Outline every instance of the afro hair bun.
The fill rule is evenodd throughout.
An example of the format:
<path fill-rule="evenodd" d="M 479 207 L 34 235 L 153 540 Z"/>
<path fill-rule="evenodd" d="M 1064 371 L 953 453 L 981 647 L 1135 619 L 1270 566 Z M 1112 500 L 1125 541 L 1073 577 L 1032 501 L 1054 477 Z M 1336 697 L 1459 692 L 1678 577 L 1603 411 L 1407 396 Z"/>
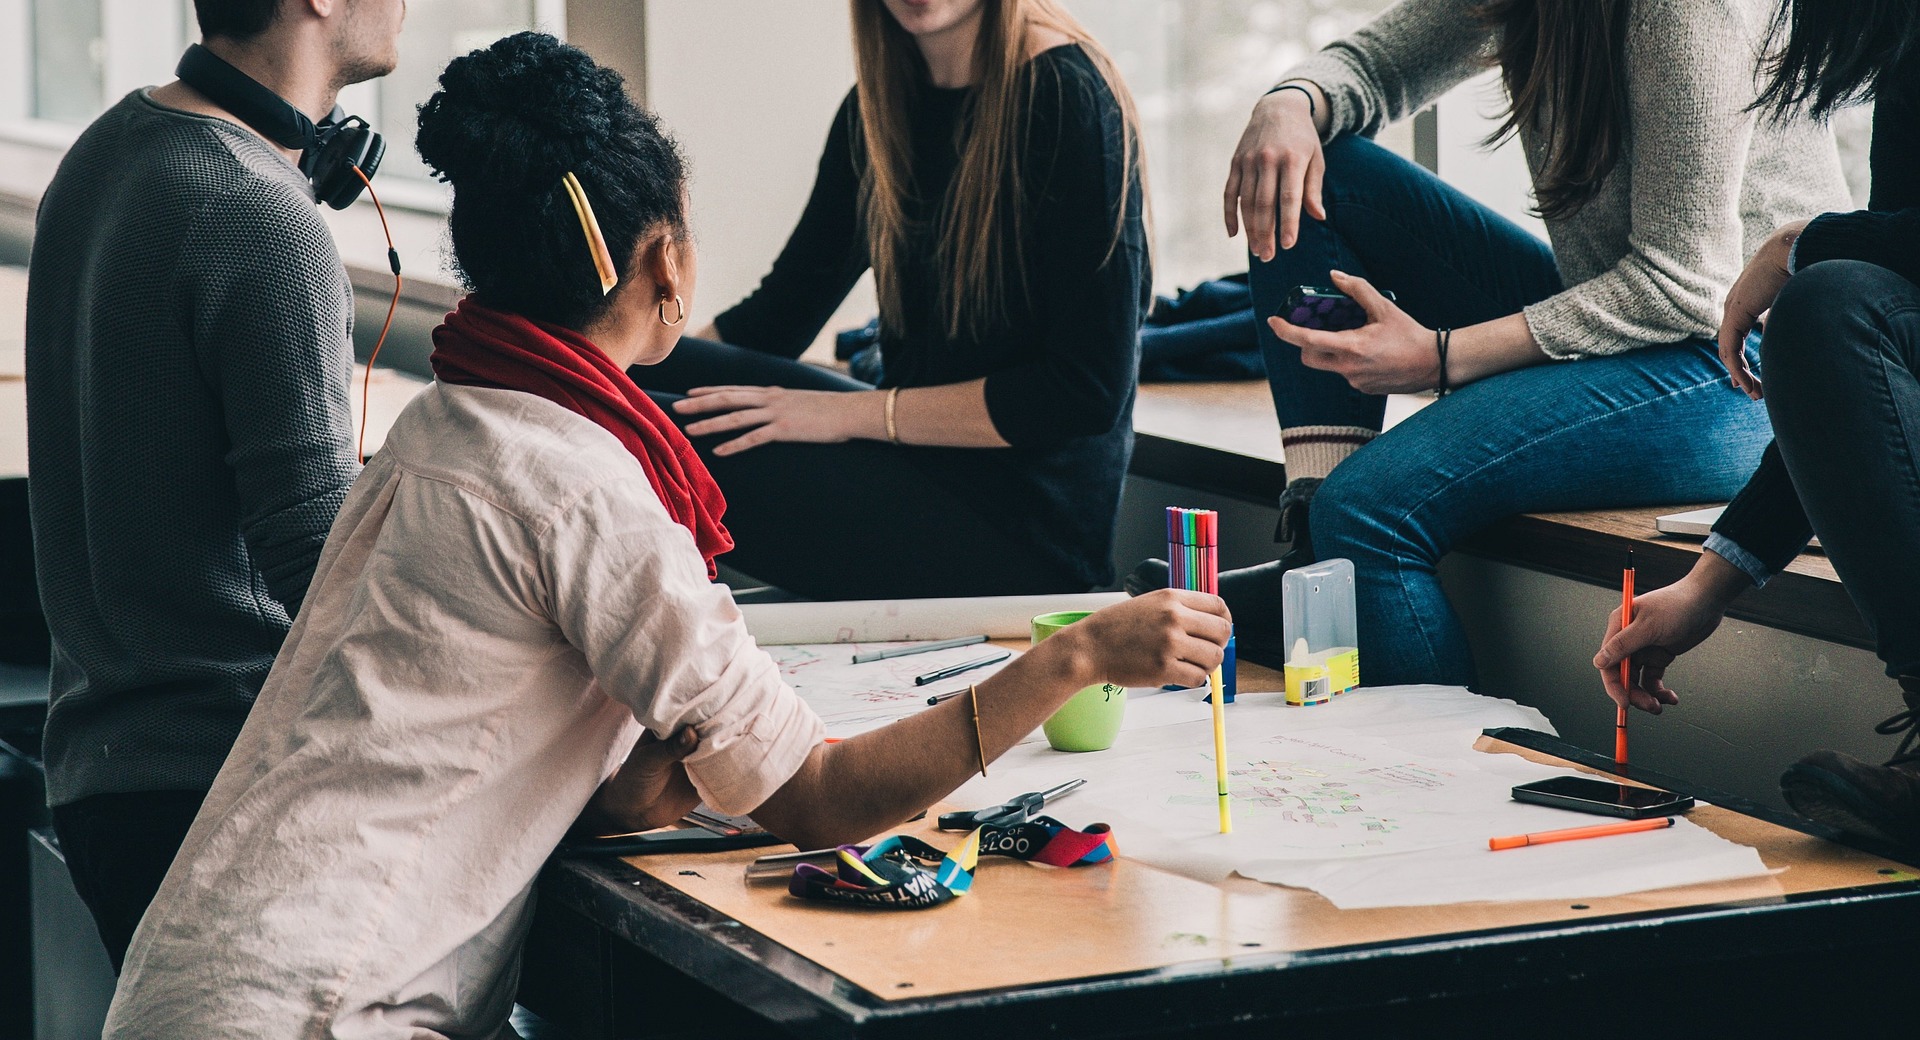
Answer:
<path fill-rule="evenodd" d="M 417 146 L 420 156 L 436 174 L 459 190 L 508 193 L 525 191 L 551 184 L 581 161 L 632 129 L 637 113 L 625 95 L 621 75 L 600 66 L 580 50 L 543 33 L 521 32 L 453 60 L 439 78 L 440 89 L 419 108 Z"/>

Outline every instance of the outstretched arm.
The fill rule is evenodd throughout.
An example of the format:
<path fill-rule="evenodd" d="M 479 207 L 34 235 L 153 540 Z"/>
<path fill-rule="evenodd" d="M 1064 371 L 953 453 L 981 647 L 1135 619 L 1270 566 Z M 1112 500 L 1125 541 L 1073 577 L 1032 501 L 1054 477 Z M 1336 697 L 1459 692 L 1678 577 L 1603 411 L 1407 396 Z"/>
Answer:
<path fill-rule="evenodd" d="M 803 847 L 818 848 L 865 839 L 924 810 L 983 768 L 982 751 L 990 762 L 1029 734 L 1080 688 L 1105 681 L 1129 686 L 1200 685 L 1222 659 L 1230 624 L 1223 603 L 1213 596 L 1176 590 L 1162 590 L 1103 610 L 1053 636 L 974 688 L 979 702 L 979 730 L 976 736 L 972 703 L 960 696 L 894 724 L 838 743 L 818 745 L 795 774 L 752 813 L 758 823 Z"/>
<path fill-rule="evenodd" d="M 756 646 L 725 588 L 711 583 L 688 530 L 667 518 L 646 481 L 637 476 L 609 483 L 579 498 L 544 525 L 539 581 L 527 594 L 581 654 L 599 688 L 629 706 L 637 720 L 653 734 L 698 733 L 698 747 L 684 752 L 686 774 L 703 801 L 724 812 L 753 812 L 758 822 L 786 839 L 815 846 L 863 839 L 928 807 L 992 759 L 1029 734 L 1080 688 L 1104 681 L 1136 686 L 1201 683 L 1222 658 L 1231 623 L 1218 597 L 1166 589 L 1100 611 L 1049 639 L 977 687 L 980 729 L 976 738 L 971 699 L 955 698 L 883 729 L 829 745 L 817 715 L 782 681 L 772 660 Z M 639 803 L 667 799 L 660 813 L 673 810 L 671 777 L 647 779 L 636 774 L 626 780 L 642 793 L 628 798 L 626 823 L 651 821 Z"/>

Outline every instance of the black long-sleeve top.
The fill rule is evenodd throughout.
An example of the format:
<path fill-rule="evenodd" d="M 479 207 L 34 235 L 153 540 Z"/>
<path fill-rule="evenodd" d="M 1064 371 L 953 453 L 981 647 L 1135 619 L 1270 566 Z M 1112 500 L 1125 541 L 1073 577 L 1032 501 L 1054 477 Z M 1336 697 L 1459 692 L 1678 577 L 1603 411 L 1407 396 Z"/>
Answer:
<path fill-rule="evenodd" d="M 1793 253 L 1794 271 L 1825 260 L 1847 259 L 1873 263 L 1920 284 L 1920 153 L 1920 59 L 1909 59 L 1883 75 L 1877 86 L 1870 158 L 1871 188 L 1868 210 L 1825 214 L 1811 221 L 1797 240 Z M 1758 470 L 1716 524 L 1707 547 L 1744 569 L 1759 585 L 1790 563 L 1814 534 L 1776 444 L 1768 446 Z"/>
<path fill-rule="evenodd" d="M 1088 586 L 1109 584 L 1117 506 L 1131 451 L 1138 329 L 1152 292 L 1137 165 L 1128 176 L 1121 107 L 1084 51 L 1072 43 L 1044 51 L 1029 63 L 1031 110 L 1022 164 L 1024 284 L 1010 293 L 1007 319 L 983 334 L 948 337 L 942 317 L 934 225 L 959 161 L 958 144 L 971 117 L 972 91 L 919 84 L 908 101 L 913 192 L 905 214 L 918 229 L 901 269 L 903 323 L 881 330 L 882 387 L 925 387 L 985 379 L 985 399 L 992 423 L 1011 447 L 1003 449 L 908 447 L 932 463 L 926 469 L 1047 553 Z M 722 340 L 752 349 L 797 359 L 870 264 L 859 195 L 865 151 L 857 97 L 850 92 L 831 128 L 811 196 L 789 241 L 756 292 L 715 319 Z"/>

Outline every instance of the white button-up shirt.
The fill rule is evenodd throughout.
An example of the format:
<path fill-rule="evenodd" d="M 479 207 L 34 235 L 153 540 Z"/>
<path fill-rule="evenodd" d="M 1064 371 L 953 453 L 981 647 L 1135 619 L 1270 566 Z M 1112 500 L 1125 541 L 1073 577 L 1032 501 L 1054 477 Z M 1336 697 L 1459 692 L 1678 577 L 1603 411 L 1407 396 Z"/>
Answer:
<path fill-rule="evenodd" d="M 136 1040 L 290 1037 L 399 1038 L 505 1036 L 535 873 L 597 787 L 629 752 L 643 727 L 663 736 L 691 724 L 703 740 L 686 767 L 705 802 L 723 811 L 748 812 L 787 781 L 825 732 L 752 639 L 725 589 L 711 583 L 688 530 L 670 519 L 636 461 L 609 432 L 532 394 L 433 383 L 408 407 L 342 507 L 303 607 L 246 724 L 133 941 L 108 1022 L 107 1037 Z"/>

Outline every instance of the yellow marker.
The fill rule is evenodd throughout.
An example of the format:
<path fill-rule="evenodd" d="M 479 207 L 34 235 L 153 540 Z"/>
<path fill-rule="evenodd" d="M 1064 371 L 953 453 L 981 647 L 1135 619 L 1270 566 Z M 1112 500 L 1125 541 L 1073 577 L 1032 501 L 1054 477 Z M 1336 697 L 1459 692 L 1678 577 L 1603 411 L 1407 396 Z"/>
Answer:
<path fill-rule="evenodd" d="M 1217 667 L 1209 676 L 1212 710 L 1217 783 L 1220 834 L 1232 834 L 1227 761 L 1222 670 Z"/>

